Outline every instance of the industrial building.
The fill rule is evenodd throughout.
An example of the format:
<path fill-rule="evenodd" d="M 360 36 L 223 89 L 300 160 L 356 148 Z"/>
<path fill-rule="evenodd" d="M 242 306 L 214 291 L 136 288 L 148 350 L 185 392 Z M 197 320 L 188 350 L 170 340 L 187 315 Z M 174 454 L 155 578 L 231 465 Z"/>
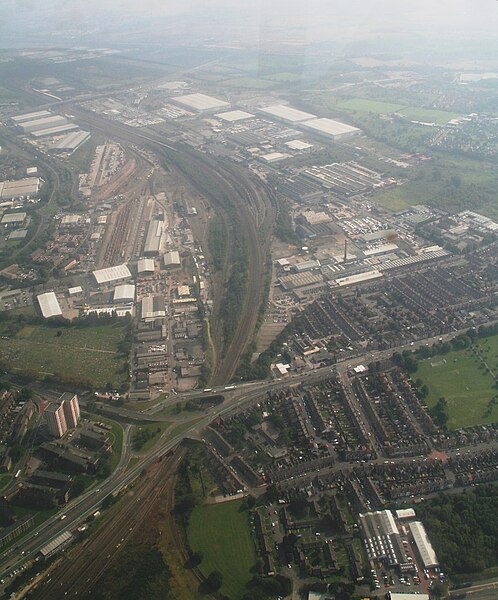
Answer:
<path fill-rule="evenodd" d="M 38 111 L 14 116 L 10 119 L 16 124 L 20 124 L 26 122 L 33 121 L 37 119 L 45 118 L 51 116 L 50 112 L 46 110 Z"/>
<path fill-rule="evenodd" d="M 155 219 L 149 222 L 147 226 L 147 230 L 145 240 L 143 253 L 147 256 L 152 256 L 160 254 L 163 233 L 164 229 L 164 221 Z"/>
<path fill-rule="evenodd" d="M 74 537 L 72 533 L 68 531 L 65 531 L 43 547 L 40 551 L 40 554 L 42 558 L 46 559 L 60 551 L 61 551 L 71 543 Z"/>
<path fill-rule="evenodd" d="M 155 271 L 155 263 L 153 259 L 144 258 L 139 260 L 137 266 L 138 274 L 154 273 Z"/>
<path fill-rule="evenodd" d="M 135 284 L 124 284 L 116 287 L 114 291 L 113 299 L 115 303 L 120 303 L 133 302 L 135 298 Z"/>
<path fill-rule="evenodd" d="M 53 291 L 38 295 L 37 298 L 42 314 L 44 318 L 48 318 L 62 315 L 62 311 L 56 296 Z"/>
<path fill-rule="evenodd" d="M 329 118 L 317 118 L 315 119 L 306 121 L 301 123 L 302 127 L 324 137 L 335 140 L 335 141 L 348 138 L 362 133 L 360 129 Z"/>
<path fill-rule="evenodd" d="M 166 267 L 176 267 L 181 265 L 181 263 L 180 256 L 178 251 L 170 251 L 165 253 L 163 259 L 165 268 Z"/>
<path fill-rule="evenodd" d="M 306 150 L 310 149 L 314 146 L 313 145 L 302 141 L 297 139 L 295 140 L 291 140 L 287 142 L 285 142 L 285 145 L 294 150 Z"/>
<path fill-rule="evenodd" d="M 68 124 L 56 126 L 52 127 L 31 132 L 31 135 L 36 138 L 51 136 L 68 132 L 74 130 L 78 129 L 78 126 L 74 124 L 68 123 Z"/>
<path fill-rule="evenodd" d="M 235 110 L 229 111 L 223 113 L 219 113 L 215 115 L 217 117 L 221 119 L 230 123 L 248 119 L 254 117 L 254 115 L 241 110 Z"/>
<path fill-rule="evenodd" d="M 19 124 L 24 133 L 30 133 L 56 127 L 62 126 L 68 124 L 68 120 L 66 118 L 59 115 L 51 115 L 32 120 L 24 121 Z"/>
<path fill-rule="evenodd" d="M 200 112 L 206 112 L 220 109 L 230 106 L 228 102 L 200 93 L 193 93 L 172 98 L 172 101 L 190 109 Z"/>
<path fill-rule="evenodd" d="M 76 131 L 65 135 L 63 139 L 55 143 L 51 146 L 50 151 L 56 153 L 69 153 L 75 151 L 90 138 L 90 133 L 86 131 Z"/>
<path fill-rule="evenodd" d="M 27 236 L 28 230 L 26 229 L 16 229 L 18 230 L 11 231 L 8 236 L 8 240 L 11 241 L 15 241 L 23 239 Z"/>
<path fill-rule="evenodd" d="M 69 296 L 73 296 L 78 295 L 83 293 L 83 290 L 81 286 L 73 286 L 75 287 L 68 288 L 68 292 Z"/>
<path fill-rule="evenodd" d="M 286 105 L 274 105 L 259 109 L 259 112 L 265 115 L 290 124 L 295 124 L 304 122 L 312 119 L 316 119 L 316 115 L 302 111 Z"/>
<path fill-rule="evenodd" d="M 290 158 L 288 157 L 291 156 L 285 153 L 275 152 L 270 152 L 272 153 L 265 154 L 261 156 L 261 159 L 265 162 L 269 164 L 271 164 L 282 160 L 286 158 Z"/>
<path fill-rule="evenodd" d="M 166 315 L 165 304 L 165 300 L 163 296 L 146 296 L 142 298 L 141 309 L 141 318 L 146 321 L 167 316 Z"/>
<path fill-rule="evenodd" d="M 425 569 L 437 567 L 440 566 L 423 524 L 419 521 L 408 522 L 409 529 L 415 543 L 419 557 Z"/>
<path fill-rule="evenodd" d="M 122 264 L 94 271 L 93 270 L 93 275 L 98 285 L 104 285 L 110 283 L 127 280 L 132 278 L 131 272 L 129 270 L 127 264 Z"/>
<path fill-rule="evenodd" d="M 16 228 L 21 226 L 25 223 L 27 215 L 25 212 L 21 212 L 17 213 L 10 213 L 4 214 L 0 223 L 8 228 Z"/>
<path fill-rule="evenodd" d="M 360 524 L 363 535 L 363 539 L 368 559 L 371 560 L 384 560 L 389 567 L 397 566 L 411 568 L 393 515 L 390 510 L 383 510 L 359 515 Z"/>
<path fill-rule="evenodd" d="M 36 177 L 31 177 L 13 181 L 6 181 L 0 182 L 0 198 L 3 200 L 9 200 L 21 198 L 27 198 L 35 196 L 38 194 L 40 188 L 41 182 L 40 178 Z"/>

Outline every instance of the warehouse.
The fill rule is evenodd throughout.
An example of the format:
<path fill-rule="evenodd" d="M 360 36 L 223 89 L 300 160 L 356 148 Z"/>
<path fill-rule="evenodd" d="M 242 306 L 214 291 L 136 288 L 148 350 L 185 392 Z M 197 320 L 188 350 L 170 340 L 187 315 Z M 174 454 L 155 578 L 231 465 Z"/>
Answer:
<path fill-rule="evenodd" d="M 43 547 L 40 551 L 41 556 L 45 559 L 64 549 L 66 547 L 72 542 L 73 536 L 71 532 L 65 531 Z"/>
<path fill-rule="evenodd" d="M 1 224 L 8 228 L 16 228 L 22 226 L 26 221 L 27 214 L 24 212 L 20 212 L 18 213 L 8 213 L 3 215 L 1 222 Z"/>
<path fill-rule="evenodd" d="M 69 296 L 73 296 L 78 295 L 83 293 L 83 290 L 81 286 L 76 286 L 74 287 L 68 288 L 68 292 Z"/>
<path fill-rule="evenodd" d="M 32 136 L 38 138 L 56 135 L 68 132 L 73 130 L 78 129 L 78 126 L 74 124 L 67 124 L 65 125 L 61 125 L 41 130 L 38 130 L 31 133 Z"/>
<path fill-rule="evenodd" d="M 335 140 L 345 139 L 361 133 L 361 130 L 353 126 L 348 125 L 338 121 L 327 118 L 316 118 L 302 123 L 302 127 L 306 129 L 314 132 L 322 136 Z"/>
<path fill-rule="evenodd" d="M 131 279 L 132 276 L 126 264 L 125 264 L 115 266 L 93 271 L 93 275 L 98 285 L 103 285 L 108 283 L 122 281 L 129 279 Z"/>
<path fill-rule="evenodd" d="M 75 151 L 90 138 L 90 133 L 85 131 L 74 131 L 64 136 L 64 138 L 51 146 L 50 151 L 56 153 L 66 153 Z"/>
<path fill-rule="evenodd" d="M 146 236 L 144 246 L 143 254 L 149 256 L 158 255 L 160 251 L 161 247 L 163 232 L 164 223 L 160 220 L 153 220 L 148 223 Z"/>
<path fill-rule="evenodd" d="M 170 252 L 166 252 L 163 258 L 165 267 L 176 267 L 181 265 L 181 263 L 180 256 L 178 251 L 168 251 Z"/>
<path fill-rule="evenodd" d="M 275 152 L 270 152 L 272 153 L 265 154 L 261 156 L 261 159 L 265 162 L 269 164 L 271 164 L 282 160 L 286 158 L 290 158 L 288 157 L 291 156 L 285 153 Z"/>
<path fill-rule="evenodd" d="M 254 115 L 241 110 L 234 110 L 230 111 L 216 114 L 215 116 L 225 121 L 230 122 L 236 122 L 254 117 Z"/>
<path fill-rule="evenodd" d="M 376 279 L 381 277 L 384 275 L 376 269 L 370 271 L 335 279 L 332 283 L 341 287 L 362 283 Z"/>
<path fill-rule="evenodd" d="M 61 316 L 62 312 L 58 301 L 56 296 L 54 292 L 49 292 L 42 294 L 38 295 L 37 298 L 42 314 L 44 318 L 48 318 L 56 316 Z"/>
<path fill-rule="evenodd" d="M 114 291 L 113 299 L 115 303 L 120 303 L 133 302 L 135 298 L 135 285 L 131 284 L 124 284 L 116 287 Z"/>
<path fill-rule="evenodd" d="M 12 117 L 12 121 L 17 124 L 31 121 L 51 116 L 50 112 L 46 110 L 40 111 L 14 116 Z"/>
<path fill-rule="evenodd" d="M 53 115 L 44 117 L 28 121 L 24 121 L 19 125 L 22 129 L 24 133 L 30 133 L 47 129 L 64 125 L 66 125 L 68 122 L 66 118 L 59 115 Z"/>
<path fill-rule="evenodd" d="M 32 177 L 26 178 L 20 180 L 0 182 L 0 198 L 3 200 L 8 200 L 26 197 L 31 197 L 37 195 L 39 191 L 41 183 L 40 179 L 36 177 Z"/>
<path fill-rule="evenodd" d="M 27 236 L 28 230 L 26 229 L 18 229 L 9 233 L 8 238 L 9 241 L 14 241 L 23 239 Z"/>
<path fill-rule="evenodd" d="M 412 535 L 420 558 L 425 569 L 432 568 L 440 566 L 433 548 L 423 525 L 420 521 L 414 521 L 408 523 L 409 528 Z"/>
<path fill-rule="evenodd" d="M 268 107 L 262 108 L 258 111 L 266 115 L 290 124 L 295 124 L 304 122 L 312 119 L 316 119 L 316 115 L 302 111 L 286 105 L 273 105 Z"/>
<path fill-rule="evenodd" d="M 363 533 L 363 539 L 367 554 L 368 560 L 374 560 L 385 559 L 388 566 L 404 565 L 408 563 L 408 559 L 402 545 L 401 538 L 392 513 L 390 510 L 384 510 L 362 514 L 359 514 L 360 525 Z"/>
<path fill-rule="evenodd" d="M 146 296 L 142 298 L 141 313 L 141 318 L 144 320 L 152 320 L 166 316 L 165 304 L 165 300 L 163 296 Z"/>
<path fill-rule="evenodd" d="M 138 261 L 137 269 L 139 274 L 155 273 L 155 263 L 153 259 L 143 258 Z"/>
<path fill-rule="evenodd" d="M 314 146 L 311 144 L 307 143 L 297 139 L 293 140 L 286 142 L 285 141 L 285 145 L 289 147 L 291 149 L 300 151 L 301 150 L 307 150 L 312 148 Z"/>
<path fill-rule="evenodd" d="M 228 102 L 200 93 L 194 93 L 172 98 L 173 101 L 185 107 L 201 112 L 205 112 L 217 110 L 229 106 Z"/>

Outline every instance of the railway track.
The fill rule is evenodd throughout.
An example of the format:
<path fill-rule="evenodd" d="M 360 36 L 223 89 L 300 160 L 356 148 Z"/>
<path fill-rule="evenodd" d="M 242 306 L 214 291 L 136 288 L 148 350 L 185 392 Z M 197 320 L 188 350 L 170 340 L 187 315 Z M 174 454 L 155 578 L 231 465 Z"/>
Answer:
<path fill-rule="evenodd" d="M 172 454 L 156 467 L 156 472 L 148 476 L 130 492 L 130 496 L 118 508 L 107 522 L 85 542 L 69 552 L 63 561 L 50 573 L 46 583 L 42 583 L 30 596 L 33 600 L 55 600 L 73 598 L 88 598 L 92 596 L 92 590 L 106 571 L 113 565 L 120 552 L 137 531 L 159 499 L 174 483 L 174 474 L 186 450 L 178 446 Z"/>

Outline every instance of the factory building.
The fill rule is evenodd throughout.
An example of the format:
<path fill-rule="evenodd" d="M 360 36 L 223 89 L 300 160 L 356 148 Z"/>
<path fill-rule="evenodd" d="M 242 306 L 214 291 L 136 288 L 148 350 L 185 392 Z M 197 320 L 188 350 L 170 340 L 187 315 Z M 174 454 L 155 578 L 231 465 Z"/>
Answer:
<path fill-rule="evenodd" d="M 144 258 L 139 260 L 137 266 L 138 274 L 143 275 L 141 274 L 154 273 L 155 271 L 155 263 L 153 259 Z"/>
<path fill-rule="evenodd" d="M 66 118 L 59 115 L 51 115 L 32 120 L 24 121 L 19 124 L 24 133 L 30 133 L 56 127 L 62 126 L 68 124 L 68 120 Z"/>
<path fill-rule="evenodd" d="M 63 139 L 53 144 L 49 151 L 56 153 L 71 153 L 75 151 L 85 143 L 90 137 L 90 133 L 85 131 L 76 131 L 65 135 Z"/>
<path fill-rule="evenodd" d="M 122 281 L 133 278 L 129 270 L 127 264 L 123 264 L 94 271 L 93 270 L 93 275 L 98 286 L 103 285 L 120 281 Z"/>
<path fill-rule="evenodd" d="M 42 315 L 45 318 L 49 318 L 62 315 L 62 311 L 56 296 L 54 292 L 47 292 L 37 296 L 37 300 L 39 304 Z"/>
<path fill-rule="evenodd" d="M 10 119 L 16 124 L 19 125 L 19 124 L 43 118 L 50 117 L 51 113 L 45 109 L 41 111 L 33 112 L 14 116 Z"/>
<path fill-rule="evenodd" d="M 74 124 L 68 123 L 69 124 L 61 125 L 57 126 L 35 131 L 31 132 L 31 135 L 36 138 L 38 138 L 56 135 L 69 132 L 70 131 L 78 129 L 78 126 Z"/>
<path fill-rule="evenodd" d="M 178 251 L 170 251 L 165 253 L 163 259 L 165 268 L 177 267 L 181 265 L 181 261 L 180 256 Z"/>
<path fill-rule="evenodd" d="M 384 560 L 389 567 L 398 566 L 402 569 L 411 567 L 402 543 L 401 538 L 392 513 L 390 510 L 383 510 L 359 515 L 360 524 L 363 536 L 363 541 L 366 549 L 368 560 Z"/>
<path fill-rule="evenodd" d="M 18 213 L 8 213 L 3 215 L 1 222 L 2 225 L 7 228 L 17 228 L 22 227 L 26 221 L 27 214 L 24 212 L 20 212 Z"/>
<path fill-rule="evenodd" d="M 319 118 L 305 121 L 301 124 L 304 129 L 311 131 L 319 135 L 336 141 L 349 138 L 362 133 L 360 129 L 329 118 Z"/>
<path fill-rule="evenodd" d="M 152 320 L 166 316 L 165 301 L 164 296 L 146 296 L 142 298 L 141 309 L 141 319 L 147 321 Z"/>
<path fill-rule="evenodd" d="M 415 543 L 416 549 L 421 561 L 426 569 L 440 566 L 423 524 L 419 521 L 408 522 L 409 529 Z"/>
<path fill-rule="evenodd" d="M 135 285 L 131 284 L 124 284 L 116 287 L 114 291 L 113 299 L 115 303 L 122 303 L 133 302 L 135 298 Z"/>
<path fill-rule="evenodd" d="M 216 98 L 200 93 L 194 93 L 171 98 L 175 103 L 180 104 L 183 108 L 192 109 L 198 112 L 209 112 L 225 108 L 229 106 L 228 102 Z"/>
<path fill-rule="evenodd" d="M 254 115 L 241 110 L 235 110 L 229 111 L 223 113 L 219 113 L 214 115 L 224 121 L 231 123 L 252 118 L 254 117 Z"/>
<path fill-rule="evenodd" d="M 40 188 L 41 182 L 40 178 L 36 177 L 31 177 L 13 181 L 6 181 L 0 182 L 0 198 L 3 200 L 12 200 L 20 198 L 27 198 L 35 196 L 38 194 Z"/>
<path fill-rule="evenodd" d="M 259 109 L 259 112 L 265 115 L 286 123 L 295 125 L 312 119 L 316 119 L 316 115 L 302 111 L 286 105 L 273 105 L 271 106 Z"/>
<path fill-rule="evenodd" d="M 143 254 L 147 256 L 154 256 L 159 254 L 161 249 L 162 240 L 164 228 L 164 222 L 161 220 L 153 220 L 148 223 L 146 236 L 144 246 Z"/>

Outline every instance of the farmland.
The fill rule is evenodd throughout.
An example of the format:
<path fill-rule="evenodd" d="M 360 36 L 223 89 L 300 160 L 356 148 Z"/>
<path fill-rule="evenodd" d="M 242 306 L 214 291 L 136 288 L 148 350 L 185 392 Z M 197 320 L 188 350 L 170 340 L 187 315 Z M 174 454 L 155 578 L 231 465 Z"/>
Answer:
<path fill-rule="evenodd" d="M 420 362 L 416 376 L 422 380 L 428 387 L 429 393 L 427 400 L 429 407 L 434 406 L 440 397 L 447 398 L 449 415 L 448 427 L 452 429 L 486 423 L 498 422 L 498 403 L 490 404 L 497 391 L 494 378 L 484 365 L 484 362 L 492 372 L 496 372 L 496 367 L 498 351 L 498 336 L 481 339 L 477 345 L 478 352 L 470 349 L 451 352 L 443 356 L 436 356 Z"/>
<path fill-rule="evenodd" d="M 200 569 L 206 576 L 215 569 L 223 574 L 222 592 L 233 600 L 239 599 L 246 591 L 246 584 L 251 578 L 250 568 L 254 566 L 256 559 L 254 545 L 251 536 L 247 512 L 243 507 L 243 499 L 219 504 L 198 506 L 194 510 L 190 519 L 188 535 L 190 545 L 193 551 L 201 551 L 204 556 Z"/>
<path fill-rule="evenodd" d="M 409 119 L 424 122 L 434 123 L 438 125 L 445 125 L 458 114 L 445 111 L 415 107 L 408 107 L 398 111 L 401 115 Z"/>
<path fill-rule="evenodd" d="M 388 114 L 397 112 L 405 108 L 405 106 L 401 104 L 378 101 L 359 98 L 343 101 L 336 106 L 339 108 L 348 111 L 371 112 L 377 114 Z"/>
<path fill-rule="evenodd" d="M 118 348 L 124 340 L 126 330 L 125 325 L 120 323 L 100 325 L 82 328 L 76 327 L 61 327 L 61 329 L 39 324 L 26 324 L 12 329 L 12 324 L 2 323 L 0 334 L 4 336 L 0 349 L 0 360 L 9 369 L 22 373 L 34 373 L 41 376 L 53 375 L 68 379 L 77 380 L 98 387 L 111 383 L 113 387 L 117 387 L 127 381 L 127 373 L 126 358 Z"/>

